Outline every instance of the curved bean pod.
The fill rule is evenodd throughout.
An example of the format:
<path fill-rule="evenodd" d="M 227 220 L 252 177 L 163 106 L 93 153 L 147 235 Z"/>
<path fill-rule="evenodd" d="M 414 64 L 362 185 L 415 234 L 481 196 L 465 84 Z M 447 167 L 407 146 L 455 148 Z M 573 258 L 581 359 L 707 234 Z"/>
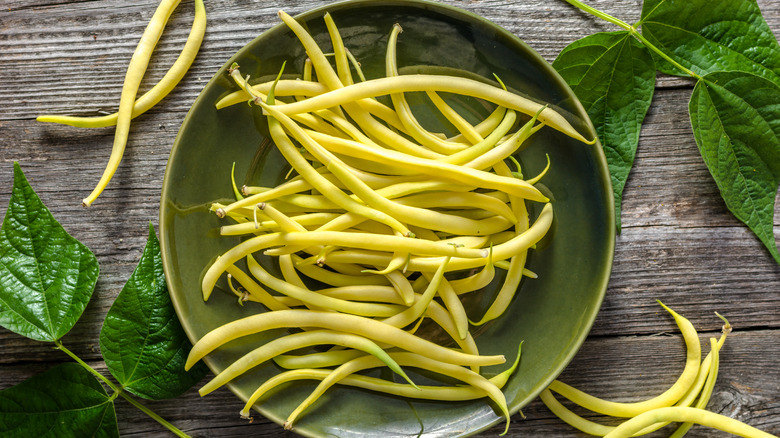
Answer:
<path fill-rule="evenodd" d="M 593 144 L 595 139 L 589 140 L 585 138 L 558 112 L 537 102 L 494 86 L 468 78 L 453 76 L 446 77 L 446 81 L 441 75 L 411 74 L 373 79 L 332 90 L 305 100 L 286 105 L 280 110 L 286 114 L 304 113 L 346 104 L 350 102 L 394 93 L 420 91 L 449 92 L 487 100 L 497 105 L 532 116 L 540 111 L 538 118 L 540 122 L 573 138 L 588 144 Z"/>
<path fill-rule="evenodd" d="M 184 76 L 192 64 L 201 46 L 206 31 L 206 11 L 202 0 L 194 0 L 195 11 L 194 18 L 190 33 L 181 52 L 171 67 L 157 83 L 134 102 L 131 118 L 135 118 L 149 110 L 171 92 Z M 118 113 L 108 115 L 91 117 L 84 117 L 49 115 L 38 116 L 36 120 L 40 122 L 56 123 L 85 128 L 97 128 L 117 125 Z"/>
<path fill-rule="evenodd" d="M 683 397 L 694 382 L 699 371 L 701 356 L 701 347 L 694 327 L 689 321 L 663 304 L 659 302 L 674 318 L 683 335 L 687 350 L 685 367 L 675 384 L 666 391 L 658 396 L 645 401 L 630 403 L 621 403 L 603 400 L 585 393 L 557 380 L 550 385 L 549 389 L 594 412 L 620 417 L 633 417 L 653 409 L 671 405 Z"/>
<path fill-rule="evenodd" d="M 315 330 L 287 335 L 270 341 L 241 357 L 219 373 L 198 391 L 202 397 L 252 368 L 282 353 L 315 345 L 326 345 L 331 344 L 361 350 L 375 357 L 414 386 L 416 386 L 395 361 L 381 348 L 372 341 L 362 336 L 331 330 Z"/>
<path fill-rule="evenodd" d="M 642 413 L 623 423 L 605 436 L 605 438 L 628 438 L 638 431 L 650 425 L 661 422 L 688 422 L 702 425 L 747 438 L 775 438 L 777 437 L 732 418 L 699 408 L 677 406 L 658 408 Z"/>
<path fill-rule="evenodd" d="M 116 171 L 122 158 L 129 134 L 129 129 L 136 95 L 154 49 L 172 12 L 178 5 L 181 0 L 163 0 L 157 8 L 145 30 L 131 58 L 123 84 L 117 116 L 116 127 L 111 154 L 104 172 L 96 186 L 90 194 L 81 201 L 83 206 L 90 206 L 102 192 Z"/>
<path fill-rule="evenodd" d="M 245 336 L 277 328 L 306 327 L 315 327 L 333 330 L 347 330 L 353 334 L 366 337 L 374 341 L 395 345 L 408 351 L 418 353 L 447 363 L 467 365 L 494 365 L 504 363 L 505 359 L 503 355 L 483 356 L 468 354 L 441 346 L 408 333 L 403 330 L 375 320 L 352 315 L 330 312 L 292 309 L 258 314 L 232 321 L 211 331 L 195 343 L 186 361 L 185 369 L 190 369 L 196 362 L 215 349 L 232 340 Z"/>

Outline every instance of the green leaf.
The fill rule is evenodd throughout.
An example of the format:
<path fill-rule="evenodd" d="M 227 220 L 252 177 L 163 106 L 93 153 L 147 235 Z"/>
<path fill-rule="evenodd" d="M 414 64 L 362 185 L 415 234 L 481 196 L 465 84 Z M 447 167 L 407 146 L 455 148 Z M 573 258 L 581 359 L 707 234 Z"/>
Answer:
<path fill-rule="evenodd" d="M 99 270 L 97 260 L 89 249 L 67 233 L 51 214 L 30 186 L 19 165 L 15 162 L 13 188 L 6 215 L 0 229 L 0 325 L 19 334 L 36 340 L 52 342 L 59 339 L 70 330 L 82 314 L 92 295 L 97 279 Z"/>
<path fill-rule="evenodd" d="M 188 372 L 184 372 L 184 364 L 192 346 L 178 320 L 168 293 L 163 270 L 159 242 L 150 223 L 148 241 L 138 265 L 108 312 L 101 331 L 99 340 L 102 354 L 110 372 L 127 391 L 144 398 L 156 400 L 176 397 L 191 387 L 205 376 L 207 369 L 202 363 Z"/>
<path fill-rule="evenodd" d="M 653 44 L 684 66 L 701 75 L 713 72 L 734 70 L 754 73 L 780 84 L 780 46 L 764 19 L 758 6 L 754 0 L 645 0 L 641 17 L 642 34 Z M 666 62 L 661 62 L 658 68 L 665 73 L 681 76 L 688 76 Z"/>
<path fill-rule="evenodd" d="M 773 232 L 774 202 L 780 180 L 780 87 L 776 84 L 753 74 L 741 72 L 716 72 L 706 76 L 695 86 L 689 105 L 689 111 L 695 138 L 705 162 L 718 187 L 729 210 L 757 235 L 778 263 L 780 259 Z"/>
<path fill-rule="evenodd" d="M 70 362 L 56 366 L 17 385 L 0 392 L 0 436 L 25 438 L 30 437 L 119 437 L 113 401 L 97 379 L 88 371 L 78 364 Z"/>
<path fill-rule="evenodd" d="M 615 198 L 617 226 L 620 229 L 620 210 L 623 189 L 633 164 L 639 139 L 640 129 L 653 97 L 655 81 L 655 64 L 648 50 L 625 31 L 605 33 L 597 33 L 573 42 L 562 51 L 552 64 L 571 87 L 585 108 L 594 124 L 608 162 Z"/>

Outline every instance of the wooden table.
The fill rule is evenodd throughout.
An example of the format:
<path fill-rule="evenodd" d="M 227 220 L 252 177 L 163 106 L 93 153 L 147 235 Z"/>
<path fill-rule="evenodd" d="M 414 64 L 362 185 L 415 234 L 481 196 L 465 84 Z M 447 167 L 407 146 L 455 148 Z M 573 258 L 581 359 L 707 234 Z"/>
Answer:
<path fill-rule="evenodd" d="M 190 72 L 170 96 L 133 123 L 126 155 L 114 179 L 96 204 L 86 211 L 79 204 L 98 178 L 108 157 L 114 131 L 110 128 L 90 130 L 36 123 L 35 116 L 44 113 L 92 115 L 115 110 L 124 71 L 142 31 L 158 3 L 154 0 L 127 2 L 115 0 L 3 0 L 0 15 L 0 215 L 4 215 L 12 182 L 12 162 L 18 160 L 35 190 L 67 230 L 94 251 L 102 269 L 93 299 L 79 323 L 62 341 L 97 369 L 106 372 L 96 343 L 104 315 L 136 265 L 146 240 L 148 222 L 157 224 L 160 190 L 170 148 L 185 114 L 202 87 L 230 55 L 276 22 L 278 8 L 293 14 L 327 3 L 314 0 L 280 1 L 206 0 L 209 22 L 205 42 Z M 658 298 L 691 320 L 705 341 L 718 333 L 722 324 L 713 312 L 725 314 L 736 328 L 721 353 L 721 372 L 709 408 L 778 435 L 780 430 L 780 267 L 750 232 L 727 211 L 696 147 L 688 120 L 687 105 L 692 82 L 661 75 L 641 137 L 636 163 L 625 190 L 622 233 L 618 237 L 612 276 L 603 306 L 587 342 L 560 378 L 596 395 L 621 400 L 640 400 L 660 393 L 675 381 L 684 361 L 683 343 L 673 322 L 655 303 Z M 568 43 L 597 31 L 616 30 L 613 26 L 582 13 L 561 0 L 447 0 L 452 4 L 477 13 L 512 31 L 551 62 Z M 237 417 L 242 403 L 225 389 L 201 399 L 194 388 L 176 400 L 146 403 L 162 416 L 192 436 L 293 436 L 260 417 L 251 425 Z M 0 390 L 68 359 L 49 345 L 30 341 L 0 328 Z M 160 78 L 177 55 L 189 31 L 193 2 L 184 0 L 163 37 L 144 83 L 145 89 Z M 537 400 L 513 418 L 509 436 L 578 436 L 574 430 L 557 419 Z M 122 436 L 167 436 L 166 430 L 121 399 L 115 404 Z M 639 19 L 640 0 L 599 0 L 591 4 L 628 22 Z M 774 32 L 780 31 L 780 3 L 770 0 L 757 1 Z M 713 431 L 697 428 L 690 436 L 713 436 Z M 502 424 L 480 436 L 496 436 L 503 428 Z M 775 235 L 779 234 L 780 209 L 775 210 Z"/>

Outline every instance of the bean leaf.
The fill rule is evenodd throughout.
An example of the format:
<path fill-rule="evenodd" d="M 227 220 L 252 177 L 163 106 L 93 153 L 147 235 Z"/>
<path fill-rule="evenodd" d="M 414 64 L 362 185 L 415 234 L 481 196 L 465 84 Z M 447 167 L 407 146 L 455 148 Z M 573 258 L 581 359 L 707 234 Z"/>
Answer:
<path fill-rule="evenodd" d="M 178 320 L 169 296 L 162 265 L 159 242 L 150 223 L 147 245 L 136 268 L 108 312 L 101 331 L 99 340 L 102 354 L 110 372 L 127 391 L 144 398 L 156 400 L 177 397 L 205 376 L 207 369 L 202 363 L 185 373 L 184 366 L 191 345 Z"/>
<path fill-rule="evenodd" d="M 571 87 L 585 108 L 594 124 L 608 162 L 615 197 L 617 228 L 620 229 L 620 209 L 623 189 L 633 164 L 639 139 L 640 129 L 653 97 L 655 81 L 655 64 L 648 50 L 627 32 L 597 33 L 576 41 L 565 48 L 552 64 Z"/>
<path fill-rule="evenodd" d="M 733 70 L 751 72 L 780 84 L 780 46 L 764 19 L 758 6 L 754 0 L 687 0 L 683 1 L 661 0 L 644 0 L 641 21 L 643 35 L 653 44 L 684 66 L 701 75 L 717 71 L 728 71 Z M 668 74 L 688 76 L 667 62 L 661 62 L 658 69 Z"/>
<path fill-rule="evenodd" d="M 753 74 L 741 72 L 717 72 L 706 75 L 695 87 L 688 106 L 695 138 L 703 158 L 720 191 L 728 209 L 757 235 L 778 263 L 780 259 L 773 232 L 774 201 L 780 182 L 780 87 L 773 82 Z"/>
<path fill-rule="evenodd" d="M 78 364 L 70 362 L 58 365 L 19 384 L 0 392 L 0 437 L 119 437 L 113 398 L 109 397 L 100 382 L 88 371 Z"/>
<path fill-rule="evenodd" d="M 0 230 L 0 325 L 19 334 L 36 340 L 52 342 L 59 339 L 69 331 L 80 317 L 91 297 L 97 280 L 99 268 L 96 257 L 87 247 L 68 234 L 53 216 L 30 186 L 19 165 L 14 163 L 14 182 L 8 208 Z"/>

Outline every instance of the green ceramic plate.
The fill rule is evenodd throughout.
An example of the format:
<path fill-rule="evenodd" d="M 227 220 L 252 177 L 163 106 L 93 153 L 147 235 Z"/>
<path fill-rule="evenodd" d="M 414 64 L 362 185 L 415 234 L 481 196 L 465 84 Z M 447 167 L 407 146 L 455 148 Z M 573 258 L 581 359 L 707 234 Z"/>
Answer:
<path fill-rule="evenodd" d="M 543 170 L 548 153 L 553 166 L 542 182 L 553 196 L 556 218 L 551 235 L 532 252 L 528 266 L 539 278 L 524 281 L 506 316 L 482 327 L 476 339 L 482 353 L 506 355 L 510 362 L 514 359 L 519 341 L 524 341 L 521 365 L 504 389 L 513 414 L 530 401 L 564 369 L 583 342 L 600 307 L 611 268 L 614 243 L 613 199 L 607 166 L 599 145 L 585 145 L 549 129 L 542 129 L 519 156 L 528 176 Z M 216 231 L 223 221 L 206 211 L 211 202 L 231 198 L 230 169 L 234 161 L 239 182 L 277 184 L 284 176 L 288 168 L 273 147 L 264 146 L 264 121 L 242 104 L 218 111 L 213 106 L 220 97 L 235 89 L 225 71 L 235 60 L 253 78 L 275 75 L 286 60 L 286 72 L 301 72 L 305 54 L 292 33 L 280 24 L 264 33 L 234 55 L 205 87 L 184 121 L 172 151 L 164 180 L 160 221 L 163 262 L 173 302 L 186 332 L 193 342 L 221 324 L 259 311 L 259 306 L 238 306 L 233 295 L 216 291 L 207 303 L 201 297 L 199 282 L 203 270 L 213 258 L 236 243 L 233 239 L 218 237 Z M 404 30 L 399 40 L 399 64 L 409 71 L 424 68 L 492 78 L 495 72 L 508 87 L 557 107 L 585 135 L 593 139 L 594 131 L 577 99 L 548 63 L 512 34 L 476 15 L 443 4 L 414 1 L 348 1 L 305 13 L 298 17 L 325 48 L 329 45 L 322 15 L 327 10 L 333 15 L 347 46 L 361 62 L 368 77 L 382 76 L 386 38 L 393 24 L 400 23 Z M 339 386 L 332 389 L 298 421 L 295 431 L 305 436 L 464 436 L 483 430 L 502 420 L 486 400 L 451 403 L 407 400 Z M 258 410 L 280 424 L 315 385 L 306 381 L 287 386 L 264 401 Z M 233 382 L 229 388 L 243 400 L 263 381 L 280 370 L 270 362 Z M 262 339 L 237 341 L 205 359 L 215 374 Z M 484 115 L 485 109 L 475 102 L 452 102 L 463 109 Z M 475 319 L 484 308 L 484 302 L 471 302 L 469 310 Z M 483 372 L 494 373 L 504 367 L 489 367 Z M 412 375 L 413 379 L 424 382 L 427 376 Z M 487 301 L 494 287 L 483 294 Z"/>

